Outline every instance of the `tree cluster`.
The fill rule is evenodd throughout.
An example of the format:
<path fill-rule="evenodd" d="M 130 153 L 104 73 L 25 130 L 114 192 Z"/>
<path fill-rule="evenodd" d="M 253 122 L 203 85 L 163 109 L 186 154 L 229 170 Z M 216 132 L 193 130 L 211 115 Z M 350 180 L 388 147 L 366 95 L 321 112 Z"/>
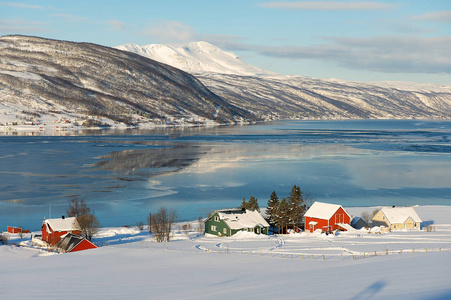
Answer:
<path fill-rule="evenodd" d="M 153 214 L 149 213 L 148 219 L 149 228 L 149 232 L 154 234 L 157 242 L 162 242 L 169 241 L 171 237 L 171 231 L 174 224 L 176 220 L 177 215 L 174 209 L 169 210 L 165 207 L 161 207 L 157 213 Z"/>
<path fill-rule="evenodd" d="M 301 190 L 299 186 L 294 185 L 288 198 L 284 198 L 281 200 L 279 200 L 275 191 L 273 191 L 267 203 L 266 215 L 270 225 L 279 229 L 279 232 L 288 229 L 288 227 L 292 227 L 294 229 L 298 228 L 302 220 L 306 207 L 304 203 L 308 199 L 305 199 Z"/>
<path fill-rule="evenodd" d="M 81 232 L 83 236 L 87 239 L 91 241 L 93 237 L 99 230 L 100 225 L 98 220 L 93 211 L 91 213 L 91 207 L 90 209 L 82 198 L 79 202 L 77 198 L 73 198 L 69 204 L 69 208 L 66 211 L 68 217 L 75 217 L 80 227 Z"/>
<path fill-rule="evenodd" d="M 246 201 L 244 197 L 243 200 L 240 206 L 241 209 L 252 210 L 260 211 L 260 210 L 257 199 L 253 196 L 252 195 L 248 201 Z"/>

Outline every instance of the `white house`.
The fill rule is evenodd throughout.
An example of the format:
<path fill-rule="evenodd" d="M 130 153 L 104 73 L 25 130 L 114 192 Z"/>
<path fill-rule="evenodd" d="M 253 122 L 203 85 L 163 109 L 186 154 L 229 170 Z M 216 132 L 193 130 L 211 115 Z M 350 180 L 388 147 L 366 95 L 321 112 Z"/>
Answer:
<path fill-rule="evenodd" d="M 390 230 L 413 229 L 420 229 L 422 221 L 416 212 L 413 207 L 383 207 L 372 219 L 373 226 L 379 226 L 383 225 L 388 227 Z"/>

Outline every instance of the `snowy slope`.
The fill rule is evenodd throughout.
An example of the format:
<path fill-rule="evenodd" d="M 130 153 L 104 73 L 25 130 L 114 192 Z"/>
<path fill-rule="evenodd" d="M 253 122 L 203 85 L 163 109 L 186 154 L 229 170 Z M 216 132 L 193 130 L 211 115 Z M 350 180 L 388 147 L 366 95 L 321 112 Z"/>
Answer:
<path fill-rule="evenodd" d="M 231 52 L 227 52 L 207 42 L 200 41 L 198 42 L 192 42 L 184 46 L 179 46 L 167 44 L 153 44 L 142 46 L 134 44 L 129 44 L 116 47 L 115 48 L 136 53 L 152 59 L 169 65 L 185 71 L 189 73 L 202 73 L 207 72 L 211 73 L 234 74 L 251 76 L 262 75 L 276 75 L 276 73 L 264 70 L 244 62 L 237 56 Z"/>
<path fill-rule="evenodd" d="M 181 47 L 170 45 L 160 45 L 156 44 L 144 46 L 131 44 L 120 46 L 116 48 L 133 52 L 155 60 L 181 69 L 194 74 L 204 85 L 230 103 L 252 113 L 256 118 L 267 119 L 295 118 L 306 119 L 333 119 L 364 118 L 387 119 L 404 119 L 417 118 L 422 119 L 451 118 L 451 85 L 422 84 L 407 82 L 380 82 L 368 83 L 335 79 L 318 79 L 301 76 L 284 76 L 260 69 L 243 62 L 233 53 L 226 52 L 217 47 L 205 42 L 193 42 Z"/>
<path fill-rule="evenodd" d="M 108 119 L 110 124 L 114 122 L 130 125 L 161 125 L 227 123 L 237 120 L 241 121 L 247 112 L 232 107 L 222 99 L 212 93 L 193 76 L 183 71 L 138 55 L 99 45 L 86 43 L 78 43 L 18 35 L 0 37 L 0 113 L 0 124 L 9 123 L 9 119 L 2 116 L 29 113 L 16 119 L 14 123 L 33 117 L 33 122 L 44 123 L 45 116 L 58 115 L 55 119 L 74 113 L 73 119 L 100 117 Z"/>
<path fill-rule="evenodd" d="M 2 285 L 2 299 L 61 299 L 62 295 L 68 299 L 205 299 L 213 297 L 219 299 L 450 299 L 451 291 L 449 280 L 451 273 L 451 225 L 449 221 L 451 206 L 427 206 L 415 208 L 423 220 L 433 220 L 437 231 L 402 231 L 383 234 L 369 234 L 364 231 L 331 235 L 306 233 L 269 236 L 258 236 L 251 233 L 244 233 L 239 236 L 222 238 L 205 236 L 176 229 L 172 241 L 168 243 L 156 243 L 151 235 L 133 228 L 104 228 L 94 241 L 100 248 L 67 254 L 57 254 L 29 247 L 29 240 L 21 243 L 26 247 L 0 246 L 0 281 Z M 82 287 L 68 294 L 68 282 L 76 282 Z M 50 289 L 42 286 L 43 278 L 49 283 Z M 195 231 L 197 221 L 190 224 Z M 14 242 L 20 242 L 17 236 Z"/>

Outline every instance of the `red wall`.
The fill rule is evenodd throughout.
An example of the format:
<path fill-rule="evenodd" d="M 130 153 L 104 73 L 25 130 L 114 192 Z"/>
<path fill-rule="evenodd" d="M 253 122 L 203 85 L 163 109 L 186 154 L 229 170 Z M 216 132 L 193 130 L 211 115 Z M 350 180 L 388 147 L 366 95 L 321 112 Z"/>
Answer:
<path fill-rule="evenodd" d="M 8 232 L 11 233 L 20 233 L 22 230 L 22 228 L 14 227 L 10 226 L 6 227 L 8 228 Z"/>
<path fill-rule="evenodd" d="M 315 231 L 317 229 L 321 229 L 322 231 L 326 231 L 325 227 L 330 226 L 330 230 L 333 231 L 338 229 L 343 230 L 343 229 L 339 227 L 336 223 L 341 223 L 350 224 L 350 217 L 345 211 L 342 207 L 340 207 L 329 220 L 314 218 L 309 217 L 305 217 L 305 230 L 309 230 L 309 231 L 313 232 L 310 228 L 309 222 L 314 221 L 318 223 L 315 227 Z"/>
<path fill-rule="evenodd" d="M 72 252 L 84 250 L 93 249 L 98 247 L 91 242 L 85 239 L 80 243 L 73 249 L 69 252 Z"/>
<path fill-rule="evenodd" d="M 71 233 L 75 235 L 81 235 L 81 231 L 80 230 L 68 231 L 58 231 L 54 232 L 52 228 L 50 228 L 51 233 L 47 233 L 46 226 L 47 225 L 43 224 L 41 229 L 42 235 L 42 240 L 47 242 L 52 246 L 53 246 L 61 240 L 61 236 L 62 236 L 68 233 Z"/>

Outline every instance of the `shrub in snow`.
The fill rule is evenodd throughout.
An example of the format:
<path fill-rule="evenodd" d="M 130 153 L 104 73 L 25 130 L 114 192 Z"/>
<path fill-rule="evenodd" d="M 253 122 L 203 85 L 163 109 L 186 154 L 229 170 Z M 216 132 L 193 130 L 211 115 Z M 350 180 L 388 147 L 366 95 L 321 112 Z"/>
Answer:
<path fill-rule="evenodd" d="M 0 237 L 0 245 L 6 245 L 8 244 L 8 240 L 6 236 L 1 234 Z"/>

